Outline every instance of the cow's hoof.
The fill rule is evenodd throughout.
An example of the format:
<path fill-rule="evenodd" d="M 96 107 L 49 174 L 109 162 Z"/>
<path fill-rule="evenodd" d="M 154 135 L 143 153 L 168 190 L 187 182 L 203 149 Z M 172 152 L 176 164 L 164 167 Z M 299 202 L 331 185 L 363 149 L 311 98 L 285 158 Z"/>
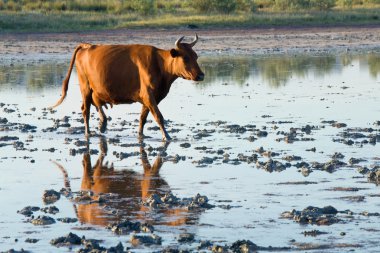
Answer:
<path fill-rule="evenodd" d="M 146 137 L 143 133 L 139 133 L 138 135 L 138 139 L 141 141 L 142 140 Z"/>
<path fill-rule="evenodd" d="M 107 127 L 107 123 L 105 122 L 101 122 L 99 125 L 99 129 L 101 133 L 105 133 Z"/>

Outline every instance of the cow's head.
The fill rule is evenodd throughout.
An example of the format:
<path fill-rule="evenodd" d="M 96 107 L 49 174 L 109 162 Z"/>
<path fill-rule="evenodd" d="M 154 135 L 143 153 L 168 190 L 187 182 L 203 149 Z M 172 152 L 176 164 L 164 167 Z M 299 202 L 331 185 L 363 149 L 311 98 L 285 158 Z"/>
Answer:
<path fill-rule="evenodd" d="M 173 72 L 177 75 L 183 78 L 188 80 L 199 81 L 203 81 L 204 77 L 204 74 L 200 68 L 197 62 L 198 57 L 192 48 L 198 40 L 198 36 L 195 34 L 195 39 L 190 43 L 182 43 L 183 37 L 179 38 L 175 43 L 175 49 L 170 50 L 171 57 L 173 57 Z"/>

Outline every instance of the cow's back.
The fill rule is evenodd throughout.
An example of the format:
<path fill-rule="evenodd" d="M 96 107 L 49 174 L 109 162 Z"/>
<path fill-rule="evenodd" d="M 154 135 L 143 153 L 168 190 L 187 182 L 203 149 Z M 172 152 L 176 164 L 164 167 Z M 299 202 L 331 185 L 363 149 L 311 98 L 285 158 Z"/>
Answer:
<path fill-rule="evenodd" d="M 141 82 L 141 76 L 156 66 L 154 54 L 156 50 L 154 47 L 145 45 L 93 45 L 78 52 L 77 59 L 77 66 L 78 74 L 85 75 L 89 85 L 95 97 L 105 103 L 117 104 L 122 103 L 128 103 L 140 101 L 139 95 Z"/>

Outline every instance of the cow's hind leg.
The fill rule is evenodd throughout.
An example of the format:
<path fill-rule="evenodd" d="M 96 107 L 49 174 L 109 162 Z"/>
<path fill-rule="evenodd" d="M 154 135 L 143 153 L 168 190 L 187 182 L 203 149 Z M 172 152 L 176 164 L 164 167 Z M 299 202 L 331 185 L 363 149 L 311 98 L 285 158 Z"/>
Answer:
<path fill-rule="evenodd" d="M 144 136 L 143 132 L 144 126 L 146 122 L 147 117 L 149 113 L 149 110 L 147 106 L 143 105 L 142 108 L 140 116 L 139 129 L 139 133 L 138 131 L 139 137 L 139 138 L 143 138 Z"/>
<path fill-rule="evenodd" d="M 102 106 L 98 106 L 97 108 L 99 113 L 100 122 L 99 123 L 99 129 L 101 133 L 104 133 L 106 131 L 107 125 L 107 118 L 103 110 Z"/>
<path fill-rule="evenodd" d="M 86 137 L 89 137 L 90 135 L 89 121 L 90 117 L 91 98 L 91 96 L 84 96 L 83 94 L 83 101 L 81 109 L 82 109 L 82 113 L 84 121 L 85 127 L 85 133 Z"/>
<path fill-rule="evenodd" d="M 90 117 L 90 109 L 92 102 L 92 91 L 89 84 L 89 81 L 83 70 L 82 65 L 80 60 L 78 60 L 76 65 L 77 67 L 77 72 L 82 96 L 82 100 L 83 100 L 81 108 L 85 126 L 85 133 L 86 137 L 89 137 L 90 135 L 89 121 Z"/>
<path fill-rule="evenodd" d="M 79 75 L 79 70 L 78 73 L 78 78 L 80 83 L 80 87 L 82 95 L 83 102 L 82 103 L 82 108 L 81 106 L 85 127 L 85 133 L 86 137 L 89 137 L 90 135 L 89 121 L 90 117 L 90 109 L 92 102 L 92 92 L 88 84 L 88 81 L 86 77 L 80 74 Z"/>

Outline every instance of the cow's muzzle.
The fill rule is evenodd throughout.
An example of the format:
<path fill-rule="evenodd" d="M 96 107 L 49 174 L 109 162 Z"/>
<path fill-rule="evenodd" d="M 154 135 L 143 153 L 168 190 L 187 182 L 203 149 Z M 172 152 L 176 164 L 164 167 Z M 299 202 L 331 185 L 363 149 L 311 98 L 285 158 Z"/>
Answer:
<path fill-rule="evenodd" d="M 199 73 L 201 74 L 198 74 L 195 80 L 196 81 L 203 81 L 204 79 L 204 73 Z"/>

